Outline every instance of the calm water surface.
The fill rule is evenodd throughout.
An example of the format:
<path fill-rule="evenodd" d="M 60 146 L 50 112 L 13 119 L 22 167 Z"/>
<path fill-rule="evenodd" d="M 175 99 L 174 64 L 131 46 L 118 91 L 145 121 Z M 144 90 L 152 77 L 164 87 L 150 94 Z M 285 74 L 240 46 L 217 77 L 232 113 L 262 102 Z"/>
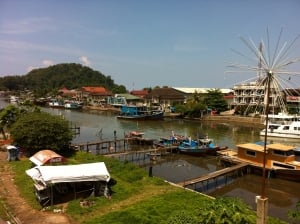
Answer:
<path fill-rule="evenodd" d="M 119 120 L 109 113 L 96 111 L 94 112 L 85 112 L 45 108 L 43 109 L 53 114 L 60 114 L 70 121 L 75 125 L 80 126 L 81 132 L 73 141 L 75 143 L 93 141 L 104 139 L 112 139 L 116 130 L 117 137 L 122 138 L 126 132 L 136 130 L 141 131 L 145 133 L 145 138 L 158 139 L 161 137 L 171 136 L 171 130 L 178 134 L 189 136 L 197 136 L 197 134 L 208 134 L 209 137 L 214 139 L 216 144 L 233 148 L 240 143 L 260 141 L 264 140 L 259 137 L 259 129 L 252 126 L 243 126 L 235 124 L 207 122 L 174 120 L 154 121 L 129 121 Z M 194 157 L 175 154 L 159 158 L 156 162 L 151 161 L 147 158 L 143 160 L 139 160 L 135 158 L 126 158 L 139 165 L 147 170 L 152 166 L 152 175 L 160 177 L 175 183 L 215 171 L 219 168 L 217 158 L 208 156 L 203 158 Z M 275 179 L 269 179 L 266 185 L 266 194 L 269 199 L 269 215 L 283 219 L 287 221 L 287 211 L 295 207 L 300 198 L 299 183 Z M 255 196 L 261 194 L 261 177 L 253 175 L 246 175 L 233 180 L 227 185 L 218 186 L 207 193 L 213 196 L 228 196 L 241 198 L 255 210 L 256 209 Z M 300 142 L 291 142 L 291 144 L 300 145 Z M 121 160 L 125 158 L 118 158 Z"/>

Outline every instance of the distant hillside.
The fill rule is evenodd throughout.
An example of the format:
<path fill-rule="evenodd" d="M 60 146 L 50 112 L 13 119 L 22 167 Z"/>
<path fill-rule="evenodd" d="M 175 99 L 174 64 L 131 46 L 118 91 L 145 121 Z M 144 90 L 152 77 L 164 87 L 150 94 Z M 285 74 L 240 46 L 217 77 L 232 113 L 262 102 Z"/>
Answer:
<path fill-rule="evenodd" d="M 122 93 L 126 92 L 126 88 L 121 85 L 116 85 L 110 76 L 106 76 L 100 72 L 93 70 L 89 67 L 74 63 L 64 63 L 55 65 L 45 68 L 35 69 L 23 76 L 6 76 L 0 79 L 0 89 L 3 90 L 18 91 L 26 89 L 33 91 L 37 95 L 42 96 L 46 94 L 57 90 L 63 87 L 70 89 L 78 88 L 84 86 L 102 86 L 116 93 Z"/>

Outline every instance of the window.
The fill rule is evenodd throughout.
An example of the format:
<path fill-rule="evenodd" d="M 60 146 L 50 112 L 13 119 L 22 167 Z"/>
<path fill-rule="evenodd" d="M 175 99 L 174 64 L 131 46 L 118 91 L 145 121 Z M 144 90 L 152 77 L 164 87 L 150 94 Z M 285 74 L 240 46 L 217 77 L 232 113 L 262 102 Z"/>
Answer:
<path fill-rule="evenodd" d="M 289 169 L 295 169 L 295 166 L 293 166 L 281 163 L 275 162 L 273 162 L 273 166 L 275 166 Z"/>
<path fill-rule="evenodd" d="M 284 156 L 285 155 L 284 151 L 277 150 L 273 150 L 273 154 L 275 155 L 279 155 Z"/>
<path fill-rule="evenodd" d="M 254 151 L 247 150 L 246 153 L 247 156 L 256 157 L 256 152 Z"/>
<path fill-rule="evenodd" d="M 270 125 L 269 128 L 275 130 L 273 129 L 278 129 L 279 126 L 275 125 Z"/>
<path fill-rule="evenodd" d="M 294 155 L 294 151 L 293 150 L 285 151 L 277 150 L 273 150 L 273 154 L 275 155 L 284 156 L 290 156 Z"/>

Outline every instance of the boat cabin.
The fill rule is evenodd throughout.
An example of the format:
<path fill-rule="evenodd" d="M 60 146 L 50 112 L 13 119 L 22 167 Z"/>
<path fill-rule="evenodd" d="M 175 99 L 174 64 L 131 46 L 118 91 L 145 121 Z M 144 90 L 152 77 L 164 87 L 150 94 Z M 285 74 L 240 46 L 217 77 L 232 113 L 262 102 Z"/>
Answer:
<path fill-rule="evenodd" d="M 266 155 L 266 162 L 265 164 L 266 168 L 273 168 L 278 167 L 276 168 L 300 169 L 300 162 L 295 161 L 295 156 L 294 151 L 295 147 L 287 145 L 279 144 L 268 144 L 266 147 L 267 154 Z M 237 144 L 238 158 L 258 165 L 263 165 L 264 151 L 264 145 L 261 145 L 253 143 L 248 143 L 244 144 Z"/>
<path fill-rule="evenodd" d="M 145 110 L 146 112 L 146 107 L 144 106 L 129 105 L 123 106 L 125 105 L 121 106 L 121 114 L 132 115 L 138 115 L 144 112 Z"/>

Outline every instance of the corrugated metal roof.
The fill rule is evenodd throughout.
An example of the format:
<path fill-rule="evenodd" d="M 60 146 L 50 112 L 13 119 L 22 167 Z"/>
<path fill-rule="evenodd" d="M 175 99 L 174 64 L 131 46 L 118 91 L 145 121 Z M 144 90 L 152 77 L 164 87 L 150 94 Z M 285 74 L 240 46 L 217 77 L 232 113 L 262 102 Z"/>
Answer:
<path fill-rule="evenodd" d="M 165 99 L 184 100 L 185 98 L 183 93 L 182 95 L 182 92 L 177 90 L 173 88 L 156 88 L 151 91 L 153 92 L 151 92 L 144 97 L 146 99 L 150 99 L 154 97 L 158 97 L 162 100 Z"/>
<path fill-rule="evenodd" d="M 128 100 L 139 100 L 142 98 L 131 94 L 125 93 L 121 93 L 123 94 L 116 94 L 115 97 L 123 97 Z"/>
<path fill-rule="evenodd" d="M 198 93 L 207 93 L 208 90 L 213 90 L 216 88 L 198 88 L 182 87 L 172 87 L 172 88 L 185 93 L 190 94 L 197 92 Z M 223 94 L 227 94 L 229 93 L 234 91 L 231 89 L 219 89 Z"/>

